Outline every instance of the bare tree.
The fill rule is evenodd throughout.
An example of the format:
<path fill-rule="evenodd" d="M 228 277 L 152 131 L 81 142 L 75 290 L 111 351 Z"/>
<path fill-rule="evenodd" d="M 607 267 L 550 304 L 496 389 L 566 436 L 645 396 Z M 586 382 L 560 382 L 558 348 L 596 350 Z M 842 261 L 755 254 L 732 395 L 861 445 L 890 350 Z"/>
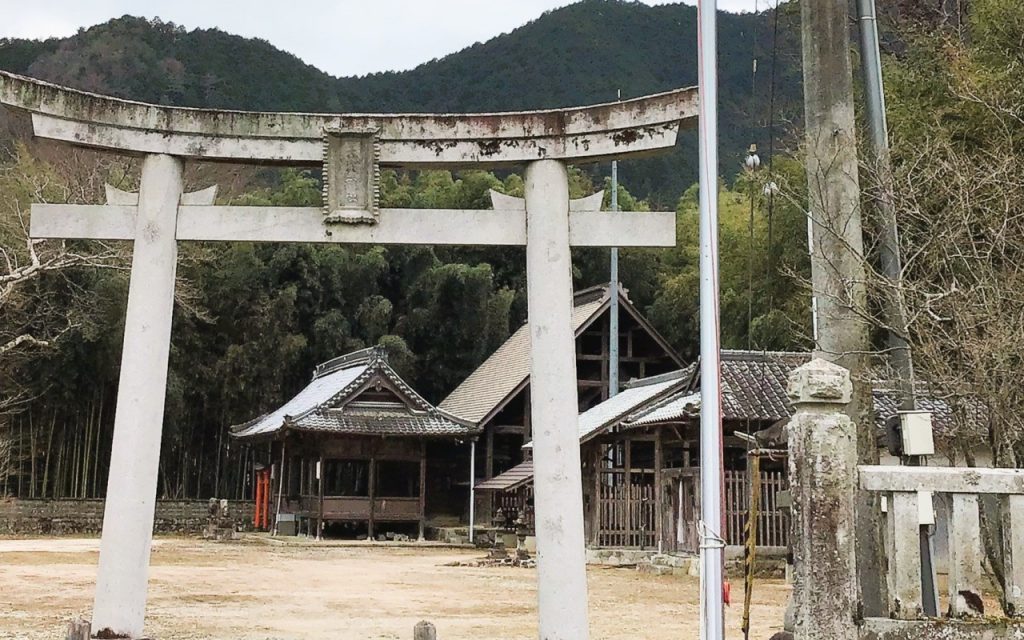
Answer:
<path fill-rule="evenodd" d="M 66 202 L 84 199 L 81 185 L 64 180 L 53 168 L 30 157 L 21 147 L 10 162 L 0 167 L 0 362 L 10 362 L 27 349 L 48 347 L 76 323 L 66 309 L 62 309 L 46 296 L 45 290 L 37 286 L 42 279 L 63 274 L 76 267 L 111 267 L 117 264 L 121 253 L 111 246 L 95 242 L 73 244 L 63 240 L 34 240 L 28 234 L 31 203 Z"/>
<path fill-rule="evenodd" d="M 101 172 L 107 173 L 110 167 L 93 161 L 88 172 L 75 164 L 83 161 L 77 154 L 67 154 L 64 166 L 45 163 L 30 156 L 25 147 L 18 147 L 14 154 L 0 164 L 0 478 L 6 491 L 10 489 L 9 479 L 20 456 L 33 453 L 16 450 L 11 418 L 41 391 L 25 379 L 26 366 L 42 351 L 52 348 L 56 341 L 80 325 L 83 305 L 70 302 L 83 294 L 71 275 L 83 268 L 112 267 L 123 264 L 123 248 L 97 243 L 71 242 L 59 240 L 33 240 L 29 234 L 30 203 L 80 201 L 92 198 L 102 186 Z"/>

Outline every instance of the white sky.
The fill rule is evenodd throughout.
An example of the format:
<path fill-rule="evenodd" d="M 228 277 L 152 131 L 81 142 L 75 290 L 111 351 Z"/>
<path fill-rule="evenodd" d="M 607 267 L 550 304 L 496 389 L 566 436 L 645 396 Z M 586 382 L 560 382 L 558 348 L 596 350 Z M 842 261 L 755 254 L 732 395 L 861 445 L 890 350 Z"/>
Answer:
<path fill-rule="evenodd" d="M 405 70 L 517 28 L 548 10 L 573 3 L 569 0 L 301 0 L 292 3 L 279 0 L 32 0 L 0 0 L 0 37 L 29 38 L 65 37 L 73 34 L 81 27 L 88 27 L 126 14 L 156 17 L 182 25 L 189 29 L 216 27 L 233 34 L 261 38 L 336 76 L 357 75 L 386 70 Z M 719 9 L 737 12 L 763 10 L 774 0 L 718 0 Z M 670 4 L 665 0 L 643 0 L 645 4 Z"/>

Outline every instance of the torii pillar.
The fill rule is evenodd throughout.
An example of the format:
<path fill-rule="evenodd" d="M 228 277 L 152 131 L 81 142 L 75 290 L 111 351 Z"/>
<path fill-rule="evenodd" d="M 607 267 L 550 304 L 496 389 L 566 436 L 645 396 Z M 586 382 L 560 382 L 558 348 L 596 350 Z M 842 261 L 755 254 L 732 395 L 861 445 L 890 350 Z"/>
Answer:
<path fill-rule="evenodd" d="M 35 136 L 144 156 L 139 196 L 110 191 L 107 205 L 33 205 L 31 231 L 34 238 L 79 238 L 134 241 L 134 251 L 92 629 L 95 637 L 142 638 L 170 340 L 177 241 L 222 241 L 471 245 L 526 245 L 531 350 L 538 568 L 539 637 L 545 640 L 585 640 L 589 638 L 574 336 L 572 325 L 571 246 L 673 246 L 675 213 L 603 213 L 582 201 L 569 202 L 566 164 L 653 153 L 674 146 L 680 122 L 696 120 L 696 90 L 686 89 L 606 105 L 536 112 L 456 115 L 336 115 L 213 111 L 157 106 L 83 93 L 0 71 L 0 103 L 31 113 Z M 489 168 L 526 164 L 525 199 L 496 198 L 494 210 L 378 209 L 379 166 Z M 212 193 L 183 194 L 182 168 L 186 159 L 324 167 L 324 208 L 212 206 Z"/>
<path fill-rule="evenodd" d="M 183 191 L 183 161 L 167 155 L 150 155 L 143 161 L 117 401 L 95 597 L 93 635 L 109 628 L 116 633 L 143 633 L 139 624 L 145 614 L 150 550 L 154 520 L 174 295 L 177 253 L 176 226 L 178 205 Z"/>

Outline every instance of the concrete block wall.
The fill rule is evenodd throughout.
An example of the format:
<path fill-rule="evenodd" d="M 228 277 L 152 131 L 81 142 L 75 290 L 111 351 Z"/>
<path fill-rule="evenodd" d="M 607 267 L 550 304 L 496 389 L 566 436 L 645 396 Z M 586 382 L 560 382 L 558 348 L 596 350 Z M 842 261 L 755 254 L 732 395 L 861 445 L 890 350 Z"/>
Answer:
<path fill-rule="evenodd" d="M 99 534 L 102 526 L 104 503 L 102 499 L 8 499 L 0 499 L 0 535 L 58 535 Z M 209 502 L 202 500 L 159 500 L 157 504 L 154 527 L 156 533 L 197 533 L 206 525 Z M 232 500 L 228 509 L 231 519 L 247 526 L 251 524 L 253 516 L 253 505 L 251 501 L 241 502 Z"/>

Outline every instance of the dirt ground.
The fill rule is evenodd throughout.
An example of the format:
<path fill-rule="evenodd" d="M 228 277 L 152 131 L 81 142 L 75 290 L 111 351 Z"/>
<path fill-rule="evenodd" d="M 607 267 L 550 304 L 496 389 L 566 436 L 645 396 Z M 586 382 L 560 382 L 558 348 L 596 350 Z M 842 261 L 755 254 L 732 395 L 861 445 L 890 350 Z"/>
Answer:
<path fill-rule="evenodd" d="M 422 618 L 435 622 L 440 640 L 514 640 L 535 638 L 536 611 L 535 572 L 529 569 L 458 567 L 446 564 L 482 557 L 480 552 L 439 548 L 402 548 L 379 545 L 339 546 L 261 542 L 214 543 L 182 538 L 159 538 L 154 543 L 146 633 L 156 640 L 210 639 L 225 640 L 305 639 L 358 640 L 411 638 L 413 625 Z M 67 620 L 90 610 L 99 547 L 97 539 L 40 538 L 0 540 L 0 640 L 62 639 Z M 593 640 L 633 640 L 698 637 L 698 582 L 696 578 L 639 574 L 634 569 L 591 567 L 588 573 Z M 789 588 L 780 581 L 764 580 L 756 584 L 751 638 L 766 639 L 780 627 Z M 733 584 L 734 605 L 726 611 L 728 636 L 738 638 L 742 609 L 742 584 Z"/>

